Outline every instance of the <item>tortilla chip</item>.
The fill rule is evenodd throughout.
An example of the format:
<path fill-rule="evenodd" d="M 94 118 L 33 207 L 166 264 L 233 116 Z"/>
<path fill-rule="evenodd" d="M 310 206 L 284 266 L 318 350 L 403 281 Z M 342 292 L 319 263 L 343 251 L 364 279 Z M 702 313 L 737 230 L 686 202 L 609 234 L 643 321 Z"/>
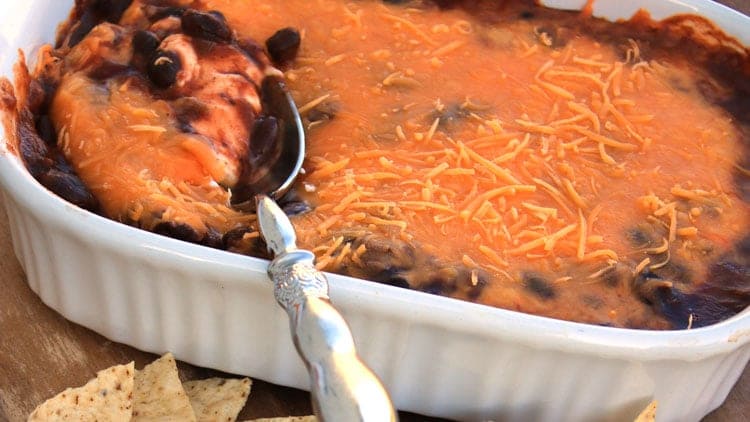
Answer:
<path fill-rule="evenodd" d="M 133 411 L 132 398 L 135 371 L 133 362 L 126 365 L 117 365 L 98 372 L 96 377 L 83 386 L 76 388 L 69 388 L 43 403 L 35 409 L 29 417 L 28 421 L 118 421 L 129 420 Z"/>
<path fill-rule="evenodd" d="M 637 417 L 634 422 L 656 422 L 656 413 L 658 402 L 653 400 Z"/>
<path fill-rule="evenodd" d="M 183 384 L 196 418 L 198 422 L 234 422 L 245 404 L 251 388 L 251 382 L 250 378 L 237 379 L 209 378 L 204 380 L 188 381 Z"/>
<path fill-rule="evenodd" d="M 183 421 L 192 422 L 196 420 L 187 396 L 179 378 L 175 360 L 172 353 L 168 353 L 135 373 L 133 401 L 133 414 L 132 421 Z"/>
<path fill-rule="evenodd" d="M 269 418 L 265 418 L 257 419 L 250 421 L 244 421 L 247 422 L 317 422 L 317 416 L 311 415 L 309 416 L 293 416 L 287 417 Z"/>

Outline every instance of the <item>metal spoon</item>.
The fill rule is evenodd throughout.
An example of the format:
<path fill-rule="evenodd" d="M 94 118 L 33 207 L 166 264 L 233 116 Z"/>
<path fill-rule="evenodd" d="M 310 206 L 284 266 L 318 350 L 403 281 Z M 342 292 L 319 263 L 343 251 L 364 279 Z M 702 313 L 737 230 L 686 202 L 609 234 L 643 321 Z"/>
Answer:
<path fill-rule="evenodd" d="M 240 192 L 232 192 L 233 201 L 237 197 L 237 206 L 251 207 L 250 201 L 254 201 L 262 236 L 275 256 L 268 268 L 268 275 L 274 283 L 274 293 L 277 301 L 288 313 L 294 343 L 309 372 L 313 407 L 318 418 L 323 421 L 396 421 L 397 417 L 388 394 L 380 381 L 358 356 L 350 330 L 344 319 L 332 305 L 328 295 L 328 283 L 324 274 L 315 269 L 313 253 L 297 248 L 295 231 L 290 221 L 274 200 L 282 197 L 292 185 L 300 170 L 304 159 L 305 139 L 301 120 L 294 102 L 281 79 L 267 75 L 261 87 L 263 110 L 278 121 L 275 140 L 263 154 L 272 160 L 270 166 L 254 173 L 252 186 Z"/>

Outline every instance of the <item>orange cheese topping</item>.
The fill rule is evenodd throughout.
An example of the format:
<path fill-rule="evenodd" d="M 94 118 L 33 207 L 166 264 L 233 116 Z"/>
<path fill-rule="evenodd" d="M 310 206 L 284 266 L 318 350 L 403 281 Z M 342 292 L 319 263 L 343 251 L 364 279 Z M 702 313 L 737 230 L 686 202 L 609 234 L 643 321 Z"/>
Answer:
<path fill-rule="evenodd" d="M 735 160 L 743 154 L 738 124 L 727 111 L 706 100 L 698 85 L 712 78 L 685 58 L 667 50 L 648 57 L 637 34 L 596 36 L 580 28 L 587 17 L 534 9 L 534 19 L 519 19 L 530 6 L 521 2 L 499 7 L 496 2 L 476 2 L 476 11 L 388 5 L 378 1 L 345 2 L 326 0 L 203 0 L 200 8 L 221 11 L 241 38 L 266 39 L 282 27 L 296 27 L 303 37 L 299 56 L 283 70 L 307 127 L 308 155 L 297 190 L 315 209 L 294 219 L 300 245 L 316 252 L 318 268 L 368 277 L 375 270 L 422 290 L 435 292 L 435 280 L 454 282 L 445 294 L 503 308 L 576 321 L 642 328 L 667 328 L 669 323 L 633 291 L 640 276 L 660 274 L 652 286 L 671 286 L 682 279 L 704 280 L 712 263 L 748 232 L 750 206 L 738 195 L 734 175 L 750 173 Z M 106 214 L 151 228 L 160 221 L 183 222 L 199 230 L 216 230 L 221 234 L 252 223 L 255 216 L 230 209 L 227 170 L 236 169 L 213 138 L 178 130 L 169 105 L 147 94 L 128 78 L 114 78 L 100 84 L 77 74 L 64 76 L 51 108 L 60 147 L 103 205 Z M 204 133 L 222 133 L 221 112 L 217 111 L 199 122 Z M 130 7 L 123 21 L 140 22 L 136 8 Z M 89 60 L 86 55 L 71 54 L 70 60 Z M 260 235 L 253 231 L 242 238 L 253 241 Z"/>
<path fill-rule="evenodd" d="M 615 48 L 576 32 L 563 47 L 551 48 L 540 33 L 540 22 L 516 20 L 497 26 L 484 25 L 464 11 L 385 6 L 379 2 L 261 1 L 242 3 L 212 0 L 206 6 L 225 11 L 237 28 L 262 39 L 283 26 L 297 26 L 304 36 L 300 56 L 286 74 L 304 116 L 327 105 L 338 110 L 330 122 L 309 122 L 309 154 L 303 183 L 317 212 L 295 219 L 303 244 L 317 249 L 320 267 L 340 271 L 342 235 L 361 228 L 424 245 L 449 261 L 464 257 L 493 275 L 493 281 L 478 300 L 493 305 L 570 318 L 571 310 L 522 297 L 521 273 L 557 274 L 567 298 L 578 296 L 576 285 L 592 283 L 590 277 L 621 263 L 639 271 L 667 263 L 636 249 L 625 240 L 626 229 L 647 222 L 662 228 L 669 247 L 681 261 L 700 274 L 707 259 L 689 248 L 698 239 L 709 239 L 725 247 L 748 227 L 748 206 L 733 194 L 731 158 L 740 154 L 734 122 L 722 110 L 707 103 L 694 88 L 677 87 L 676 80 L 696 80 L 702 76 L 685 61 L 667 62 L 641 57 L 638 40 L 627 39 L 623 57 Z M 604 300 L 614 325 L 651 315 L 628 298 Z M 713 217 L 689 214 L 691 207 L 720 214 L 721 225 Z M 264 12 L 264 19 L 250 19 L 252 9 Z M 582 311 L 574 318 L 599 319 Z M 589 292 L 601 293 L 599 286 L 588 286 Z M 653 198 L 647 207 L 641 206 L 645 198 Z"/>

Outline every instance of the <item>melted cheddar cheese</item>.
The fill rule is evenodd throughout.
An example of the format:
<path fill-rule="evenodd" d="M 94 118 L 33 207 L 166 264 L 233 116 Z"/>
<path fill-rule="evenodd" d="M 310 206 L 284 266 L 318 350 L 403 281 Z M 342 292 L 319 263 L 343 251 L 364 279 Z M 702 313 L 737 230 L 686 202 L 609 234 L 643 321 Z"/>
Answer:
<path fill-rule="evenodd" d="M 302 41 L 297 59 L 280 67 L 305 121 L 308 149 L 304 169 L 295 193 L 313 209 L 293 218 L 301 246 L 315 251 L 319 268 L 533 314 L 604 325 L 657 329 L 707 324 L 710 319 L 689 296 L 731 279 L 746 287 L 747 251 L 743 247 L 750 224 L 750 205 L 742 193 L 750 172 L 745 164 L 747 123 L 706 92 L 726 96 L 730 88 L 704 67 L 693 65 L 691 57 L 657 43 L 636 28 L 608 23 L 579 14 L 548 10 L 523 2 L 456 2 L 454 9 L 418 0 L 389 5 L 378 1 L 291 0 L 173 1 L 168 4 L 222 12 L 238 40 L 266 40 L 282 27 L 298 28 Z M 98 25 L 78 46 L 64 52 L 64 70 L 50 108 L 60 148 L 110 217 L 152 230 L 163 221 L 184 224 L 198 232 L 224 235 L 223 247 L 249 254 L 260 236 L 254 227 L 254 215 L 230 208 L 231 189 L 238 181 L 250 138 L 250 122 L 261 110 L 255 87 L 272 68 L 208 41 L 195 48 L 173 29 L 180 26 L 176 16 L 148 20 L 161 9 L 147 1 L 134 1 L 119 23 Z M 165 36 L 160 48 L 172 49 L 183 66 L 170 89 L 159 91 L 137 72 L 96 79 L 90 72 L 99 56 L 115 63 L 132 63 L 131 46 L 116 43 L 120 32 L 146 28 Z M 184 128 L 177 111 L 186 98 L 197 98 L 207 107 Z M 748 63 L 748 48 L 724 40 L 727 47 Z M 238 228 L 245 246 L 227 245 L 227 236 Z M 709 298 L 705 310 L 722 299 Z"/>
<path fill-rule="evenodd" d="M 397 7 L 375 2 L 296 1 L 213 2 L 205 6 L 224 11 L 236 27 L 261 40 L 283 26 L 296 26 L 304 35 L 300 56 L 285 73 L 302 113 L 308 117 L 309 150 L 303 186 L 316 211 L 294 220 L 304 245 L 317 251 L 319 268 L 350 273 L 366 249 L 351 233 L 374 232 L 415 244 L 445 261 L 474 269 L 464 282 L 475 283 L 482 272 L 491 280 L 476 300 L 481 303 L 561 318 L 624 326 L 664 326 L 646 305 L 632 295 L 627 281 L 614 290 L 602 281 L 602 275 L 624 266 L 632 277 L 671 265 L 687 268 L 696 280 L 704 279 L 713 256 L 706 248 L 727 249 L 748 231 L 748 204 L 737 197 L 733 179 L 735 157 L 742 155 L 739 131 L 727 111 L 707 102 L 694 86 L 704 76 L 683 57 L 652 59 L 642 56 L 638 39 L 624 38 L 610 45 L 575 30 L 552 41 L 554 20 L 517 20 L 521 7 L 498 8 L 498 18 L 484 20 L 463 10 Z M 555 293 L 554 298 L 530 294 L 526 280 L 530 274 L 545 278 Z M 628 232 L 645 225 L 651 237 L 643 246 L 628 240 Z M 331 120 L 311 118 L 313 112 L 334 110 Z M 430 283 L 430 274 L 415 276 L 417 285 Z M 265 19 L 254 19 L 259 10 Z"/>

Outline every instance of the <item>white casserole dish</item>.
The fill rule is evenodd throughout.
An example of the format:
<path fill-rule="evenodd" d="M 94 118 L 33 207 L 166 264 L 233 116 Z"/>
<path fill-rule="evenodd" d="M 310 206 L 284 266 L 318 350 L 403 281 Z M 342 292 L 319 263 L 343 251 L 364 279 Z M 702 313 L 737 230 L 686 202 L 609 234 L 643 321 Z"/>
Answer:
<path fill-rule="evenodd" d="M 399 409 L 463 420 L 563 420 L 578 421 L 629 420 L 653 398 L 659 400 L 659 421 L 696 421 L 721 404 L 750 359 L 750 309 L 718 325 L 686 331 L 660 332 L 605 328 L 522 314 L 329 274 L 332 298 L 351 326 L 360 354 L 383 380 Z M 151 352 L 171 351 L 181 360 L 290 386 L 308 388 L 308 376 L 290 341 L 287 317 L 273 299 L 272 286 L 265 275 L 266 261 L 214 250 L 137 230 L 76 208 L 47 191 L 32 178 L 18 158 L 7 151 L 5 137 L 0 138 L 0 186 L 10 222 L 15 253 L 26 272 L 30 286 L 45 303 L 69 319 L 109 338 Z M 35 47 L 53 40 L 56 25 L 67 17 L 73 0 L 32 0 L 0 3 L 0 64 L 3 75 L 10 75 L 18 47 L 24 48 L 30 58 Z M 655 19 L 686 12 L 705 15 L 745 44 L 750 44 L 750 18 L 706 0 L 640 0 L 634 1 L 596 0 L 594 15 L 625 19 L 641 6 L 651 10 Z M 554 0 L 545 3 L 566 8 L 582 7 L 583 0 Z"/>

